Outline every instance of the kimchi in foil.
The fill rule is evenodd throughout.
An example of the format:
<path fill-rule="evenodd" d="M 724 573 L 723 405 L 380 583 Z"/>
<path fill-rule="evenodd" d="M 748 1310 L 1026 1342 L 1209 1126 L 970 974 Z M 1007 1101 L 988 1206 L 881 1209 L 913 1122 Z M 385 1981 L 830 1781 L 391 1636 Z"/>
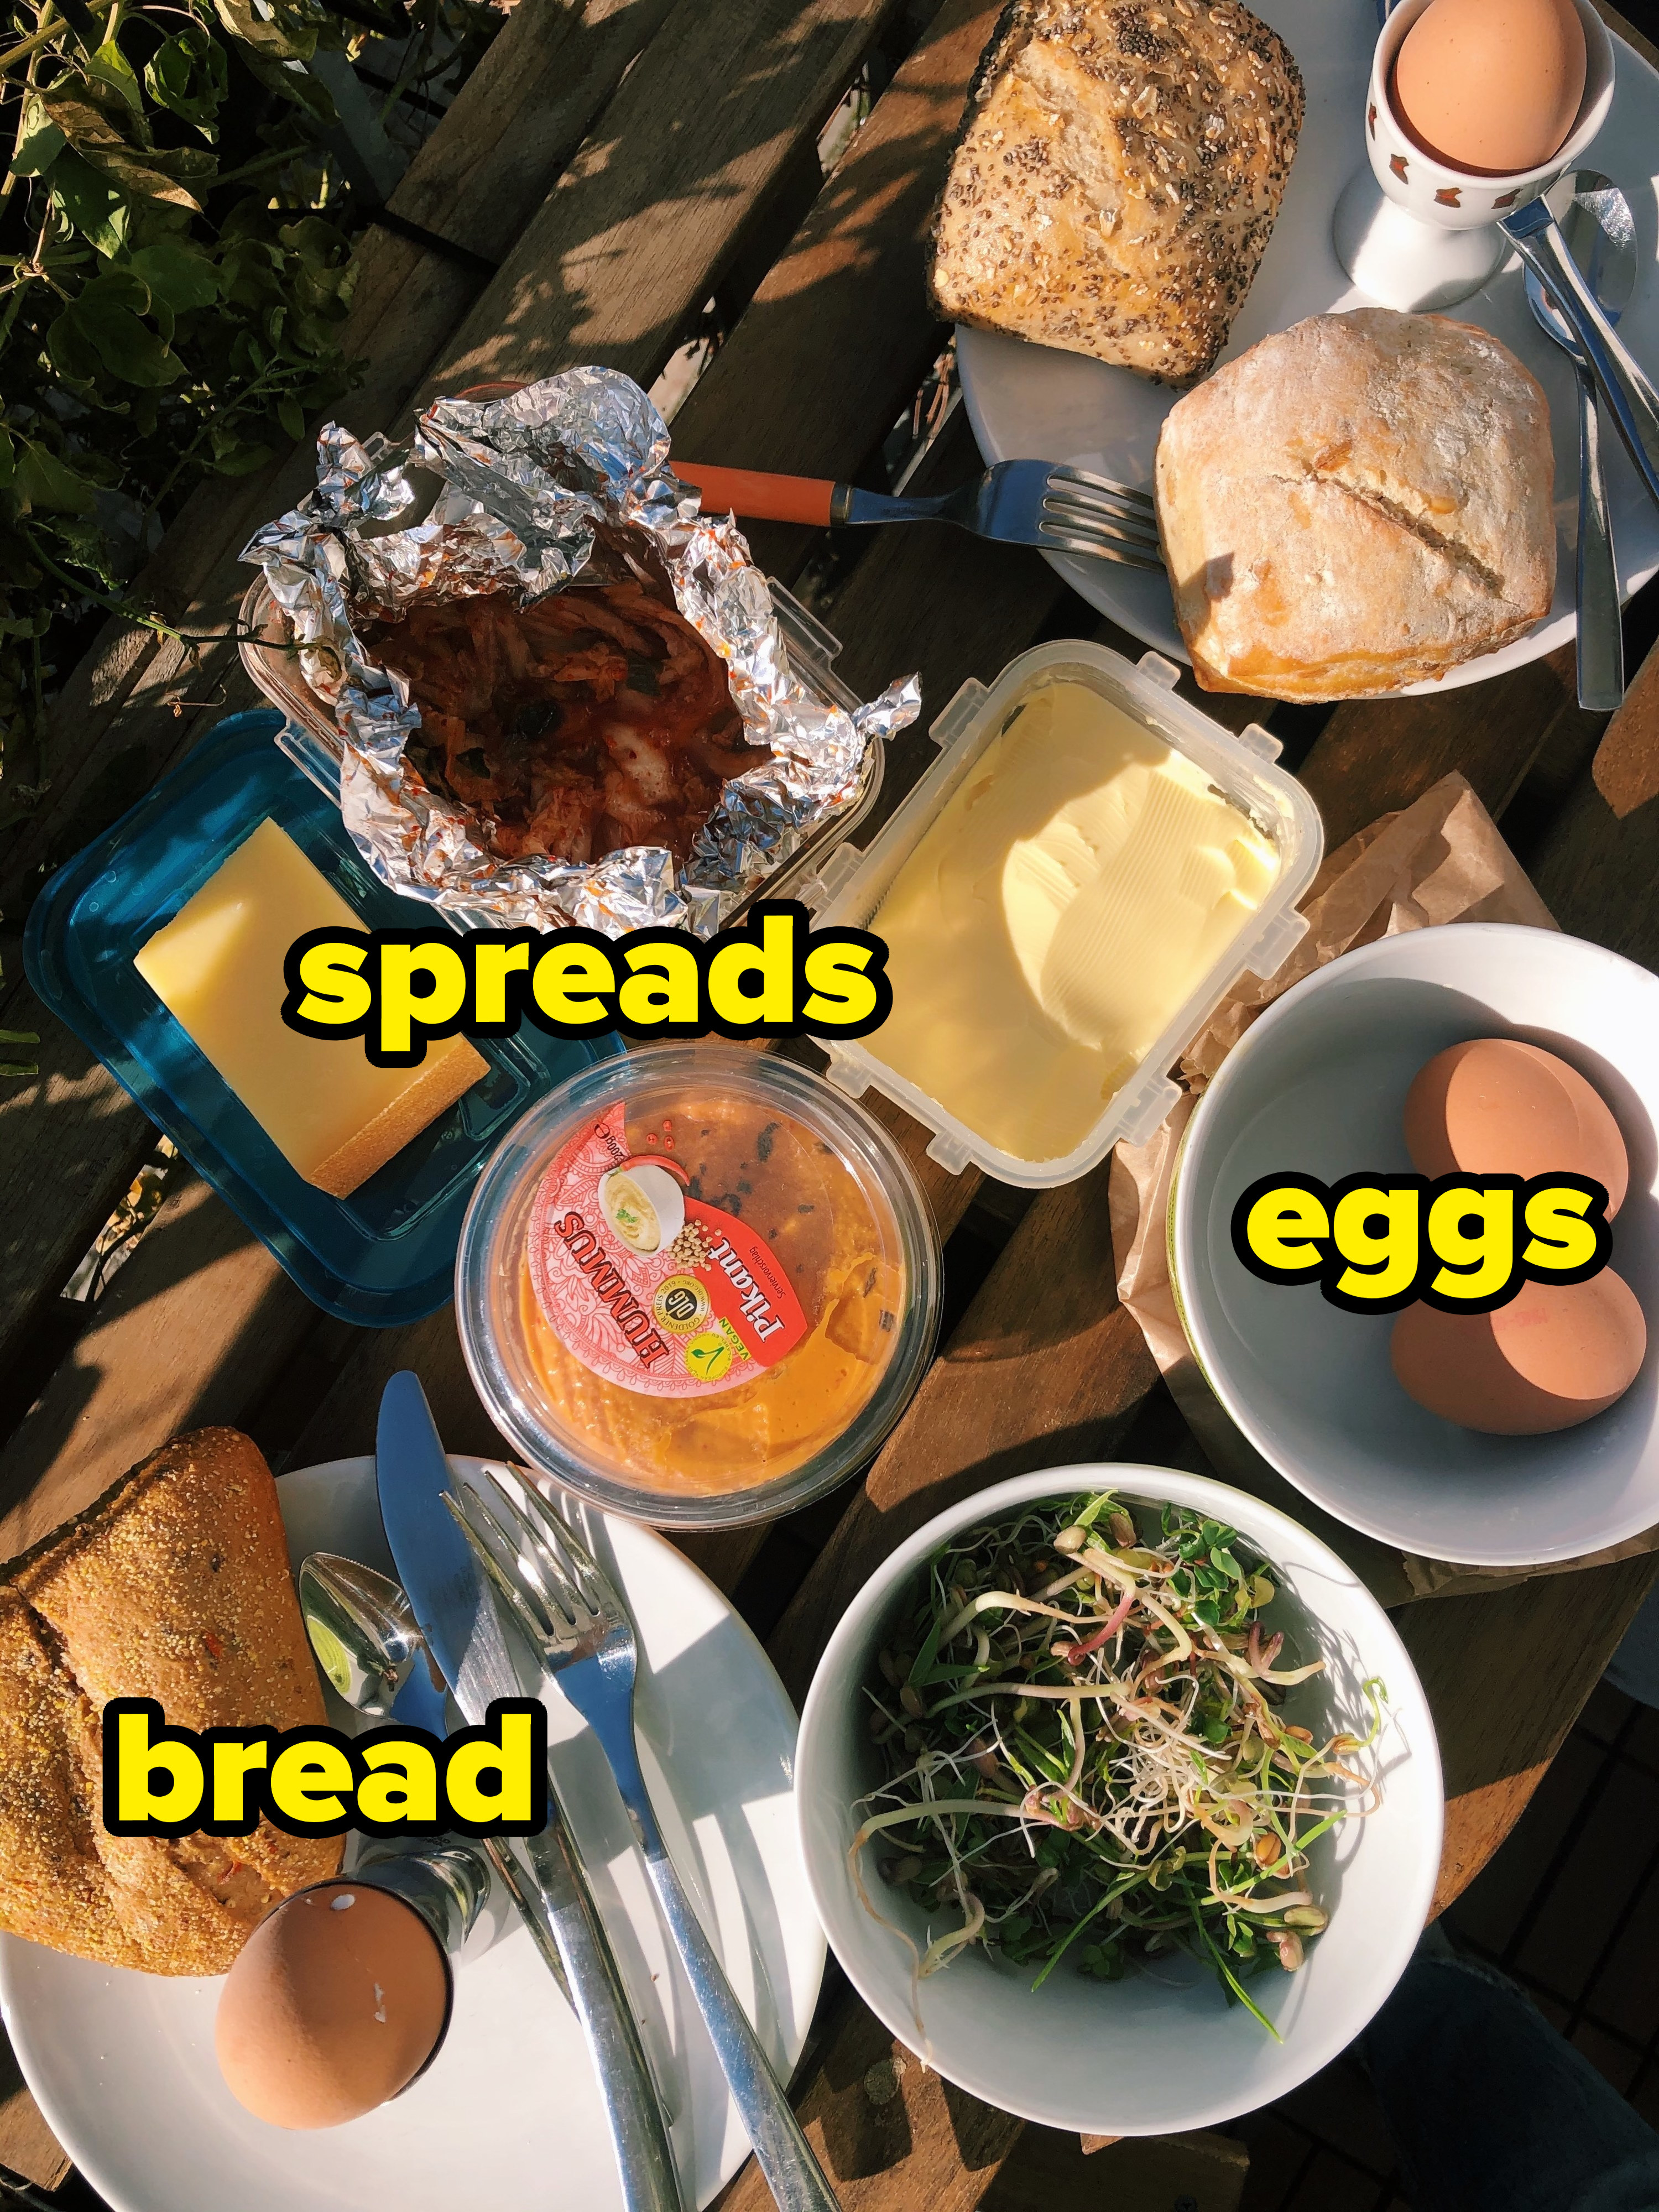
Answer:
<path fill-rule="evenodd" d="M 586 926 L 611 935 L 652 925 L 711 933 L 864 788 L 871 749 L 915 719 L 921 700 L 914 678 L 849 710 L 793 672 L 769 587 L 734 523 L 701 514 L 696 493 L 672 475 L 667 428 L 644 392 L 620 373 L 588 367 L 490 402 L 441 398 L 421 419 L 412 447 L 357 441 L 333 424 L 319 435 L 318 489 L 246 548 L 289 623 L 306 681 L 333 712 L 342 752 L 340 805 L 347 828 L 376 874 L 392 889 L 439 907 L 460 927 Z M 437 498 L 421 520 L 411 470 L 441 477 Z"/>

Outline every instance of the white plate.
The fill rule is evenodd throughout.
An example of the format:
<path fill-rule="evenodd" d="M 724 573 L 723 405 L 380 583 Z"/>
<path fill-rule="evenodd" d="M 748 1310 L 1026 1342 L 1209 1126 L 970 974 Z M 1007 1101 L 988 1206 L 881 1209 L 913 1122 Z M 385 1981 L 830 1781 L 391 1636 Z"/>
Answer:
<path fill-rule="evenodd" d="M 1054 2128 L 1110 2135 L 1158 2135 L 1213 2125 L 1282 2096 L 1344 2050 L 1383 2002 L 1408 1961 L 1432 1899 L 1441 1856 L 1443 1800 L 1436 1733 L 1420 1682 L 1387 1615 L 1349 1567 L 1297 1522 L 1257 1499 L 1205 1478 L 1140 1465 L 1091 1465 L 1040 1471 L 996 1485 L 939 1515 L 881 1565 L 848 1607 L 826 1649 L 802 1713 L 798 1786 L 803 1844 L 813 1890 L 837 1956 L 860 1995 L 885 2026 L 949 2081 L 1007 2111 Z M 1170 1500 L 1232 1524 L 1270 1565 L 1278 1592 L 1267 1619 L 1291 1632 L 1293 1650 L 1323 1652 L 1328 1670 L 1291 1692 L 1285 1716 L 1296 1724 L 1370 1733 L 1366 1678 L 1382 1677 L 1388 1699 L 1376 1746 L 1359 1762 L 1382 1777 L 1382 1804 L 1314 1843 L 1311 1887 L 1332 1917 L 1296 1974 L 1263 1973 L 1248 1985 L 1283 2039 L 1276 2042 L 1243 2007 L 1229 2007 L 1212 1975 L 1179 1954 L 1108 1985 L 1061 1966 L 1043 1986 L 976 1947 L 919 1985 L 902 1936 L 864 1908 L 848 1867 L 856 1801 L 881 1778 L 881 1761 L 864 1725 L 877 1656 L 911 1577 L 950 1534 L 1011 1515 L 1028 1502 L 1111 1486 L 1130 1499 Z M 866 1879 L 880 1911 L 920 1945 L 940 1929 L 871 1870 Z"/>
<path fill-rule="evenodd" d="M 1331 242 L 1331 216 L 1344 184 L 1365 161 L 1360 126 L 1377 24 L 1374 0 L 1251 0 L 1255 11 L 1285 38 L 1307 84 L 1307 114 L 1279 221 L 1223 360 L 1308 316 L 1368 303 L 1341 270 Z M 1178 394 L 1126 370 L 1011 337 L 957 328 L 959 374 L 974 431 L 985 459 L 1037 458 L 1075 463 L 1128 483 L 1150 486 L 1159 426 Z M 1549 399 L 1556 453 L 1555 503 L 1559 555 L 1555 599 L 1548 618 L 1522 641 L 1411 689 L 1422 694 L 1480 681 L 1552 652 L 1574 636 L 1577 449 L 1574 373 L 1565 355 L 1538 330 L 1525 301 L 1518 257 L 1514 256 L 1483 291 L 1444 312 L 1490 330 L 1514 350 L 1541 383 Z M 1608 174 L 1631 199 L 1641 274 L 1620 332 L 1644 365 L 1659 369 L 1659 73 L 1615 39 L 1617 82 L 1611 114 L 1582 163 Z M 1161 653 L 1187 661 L 1163 575 L 1069 556 L 1050 556 L 1054 566 L 1087 601 Z M 1610 425 L 1602 437 L 1622 590 L 1627 598 L 1659 569 L 1659 517 Z"/>
<path fill-rule="evenodd" d="M 495 1894 L 459 1962 L 454 2021 L 439 2059 L 401 2098 L 346 2127 L 300 2135 L 270 2128 L 246 2113 L 222 2084 L 212 2049 L 218 1979 L 162 1978 L 107 1967 L 9 1937 L 0 1939 L 0 2008 L 26 2080 L 67 2153 L 116 2212 L 308 2212 L 386 2204 L 399 2211 L 606 2212 L 623 2203 L 589 2058 L 577 2024 L 511 1908 Z M 787 2079 L 801 2051 L 826 1957 L 796 1843 L 792 1786 L 797 1721 L 762 1649 L 718 1589 L 654 1531 L 573 1506 L 592 1547 L 615 1576 L 635 1616 L 641 1646 L 638 1709 L 643 1764 L 677 1864 L 772 2061 Z M 688 2203 L 705 2204 L 740 2163 L 748 2148 L 695 2005 L 659 1924 L 607 1769 L 585 1725 L 556 1691 L 548 1695 L 552 1764 L 588 1865 L 659 2073 L 675 2106 L 672 2140 Z M 376 1504 L 373 1462 L 365 1456 L 290 1474 L 277 1483 L 293 1563 L 322 1547 L 392 1572 Z M 342 1727 L 358 1723 L 330 1693 L 331 1716 Z M 457 1472 L 475 1475 L 483 1462 L 455 1458 Z"/>

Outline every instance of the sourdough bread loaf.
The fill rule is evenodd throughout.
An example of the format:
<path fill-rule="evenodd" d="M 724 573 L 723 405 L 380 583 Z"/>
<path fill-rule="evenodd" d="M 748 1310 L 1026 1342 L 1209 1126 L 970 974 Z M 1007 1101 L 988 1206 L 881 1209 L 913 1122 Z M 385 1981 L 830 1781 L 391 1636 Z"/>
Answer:
<path fill-rule="evenodd" d="M 935 222 L 931 290 L 942 316 L 1127 367 L 1162 381 L 1183 382 L 1203 373 L 1217 358 L 1253 279 L 1277 216 L 1303 118 L 1305 93 L 1295 61 L 1279 37 L 1235 0 L 1012 0 L 981 61 Z"/>
<path fill-rule="evenodd" d="M 1330 700 L 1396 690 L 1515 641 L 1547 614 L 1554 590 L 1553 453 L 1547 398 L 1534 379 L 1502 343 L 1485 331 L 1445 318 L 1370 308 L 1310 319 L 1262 341 L 1176 404 L 1163 426 L 1155 468 L 1158 521 L 1181 630 L 1201 687 L 1292 700 Z"/>
<path fill-rule="evenodd" d="M 237 1432 L 219 1428 L 181 1437 L 132 1470 L 86 1512 L 0 1571 L 0 1928 L 50 1947 L 112 1964 L 167 1974 L 214 1974 L 227 1970 L 255 1924 L 284 1896 L 338 1870 L 340 1839 L 292 1838 L 264 1823 L 245 1838 L 111 1837 L 101 1823 L 101 1709 L 114 1696 L 155 1698 L 170 1723 L 195 1729 L 268 1723 L 280 1729 L 324 1722 L 325 1709 L 292 1584 L 274 1480 L 257 1448 Z"/>

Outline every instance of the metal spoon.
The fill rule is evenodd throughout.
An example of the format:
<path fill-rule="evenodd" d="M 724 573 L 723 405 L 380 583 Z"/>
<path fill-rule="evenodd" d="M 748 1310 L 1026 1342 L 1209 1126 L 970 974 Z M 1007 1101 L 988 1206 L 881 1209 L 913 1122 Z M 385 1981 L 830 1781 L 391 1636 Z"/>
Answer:
<path fill-rule="evenodd" d="M 1626 690 L 1620 591 L 1601 450 L 1597 389 L 1588 355 L 1537 271 L 1528 265 L 1524 285 L 1534 316 L 1545 332 L 1566 352 L 1575 367 L 1578 403 L 1580 468 L 1577 568 L 1577 668 L 1578 704 L 1589 711 L 1613 711 Z M 1617 324 L 1634 290 L 1636 257 L 1628 204 L 1604 175 L 1583 169 L 1564 181 L 1571 196 L 1558 219 L 1563 240 L 1610 326 Z"/>
<path fill-rule="evenodd" d="M 1595 218 L 1611 238 L 1626 240 L 1634 255 L 1634 223 L 1630 204 L 1615 185 L 1595 172 L 1578 171 L 1559 180 L 1547 197 L 1535 199 L 1502 219 L 1500 227 L 1516 248 L 1525 265 L 1547 285 L 1583 354 L 1602 398 L 1650 497 L 1659 506 L 1659 391 L 1617 337 L 1563 238 L 1553 211 L 1587 189 L 1601 200 Z"/>
<path fill-rule="evenodd" d="M 441 1735 L 446 1731 L 442 1692 L 431 1681 L 421 1633 L 400 1584 L 344 1556 L 315 1551 L 303 1560 L 297 1580 L 301 1611 L 311 1645 L 326 1679 L 347 1705 L 373 1718 L 385 1721 L 402 1698 L 401 1719 Z M 552 1935 L 516 1862 L 501 1842 L 488 1838 L 483 1847 L 567 2001 L 571 1995 L 562 1959 Z"/>

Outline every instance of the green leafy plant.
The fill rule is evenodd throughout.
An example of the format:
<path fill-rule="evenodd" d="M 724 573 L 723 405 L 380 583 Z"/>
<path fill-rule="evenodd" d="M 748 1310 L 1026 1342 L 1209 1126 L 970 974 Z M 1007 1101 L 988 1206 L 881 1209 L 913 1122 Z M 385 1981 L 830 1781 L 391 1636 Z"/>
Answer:
<path fill-rule="evenodd" d="M 0 58 L 0 124 L 13 149 L 0 195 L 0 829 L 31 811 L 52 775 L 46 719 L 55 686 L 109 611 L 165 629 L 131 586 L 184 495 L 206 475 L 245 475 L 305 434 L 307 416 L 337 398 L 349 379 L 340 340 L 353 278 L 340 187 L 319 138 L 336 120 L 327 90 L 305 65 L 320 52 L 345 50 L 362 32 L 316 0 L 35 0 L 12 18 L 24 33 Z"/>

